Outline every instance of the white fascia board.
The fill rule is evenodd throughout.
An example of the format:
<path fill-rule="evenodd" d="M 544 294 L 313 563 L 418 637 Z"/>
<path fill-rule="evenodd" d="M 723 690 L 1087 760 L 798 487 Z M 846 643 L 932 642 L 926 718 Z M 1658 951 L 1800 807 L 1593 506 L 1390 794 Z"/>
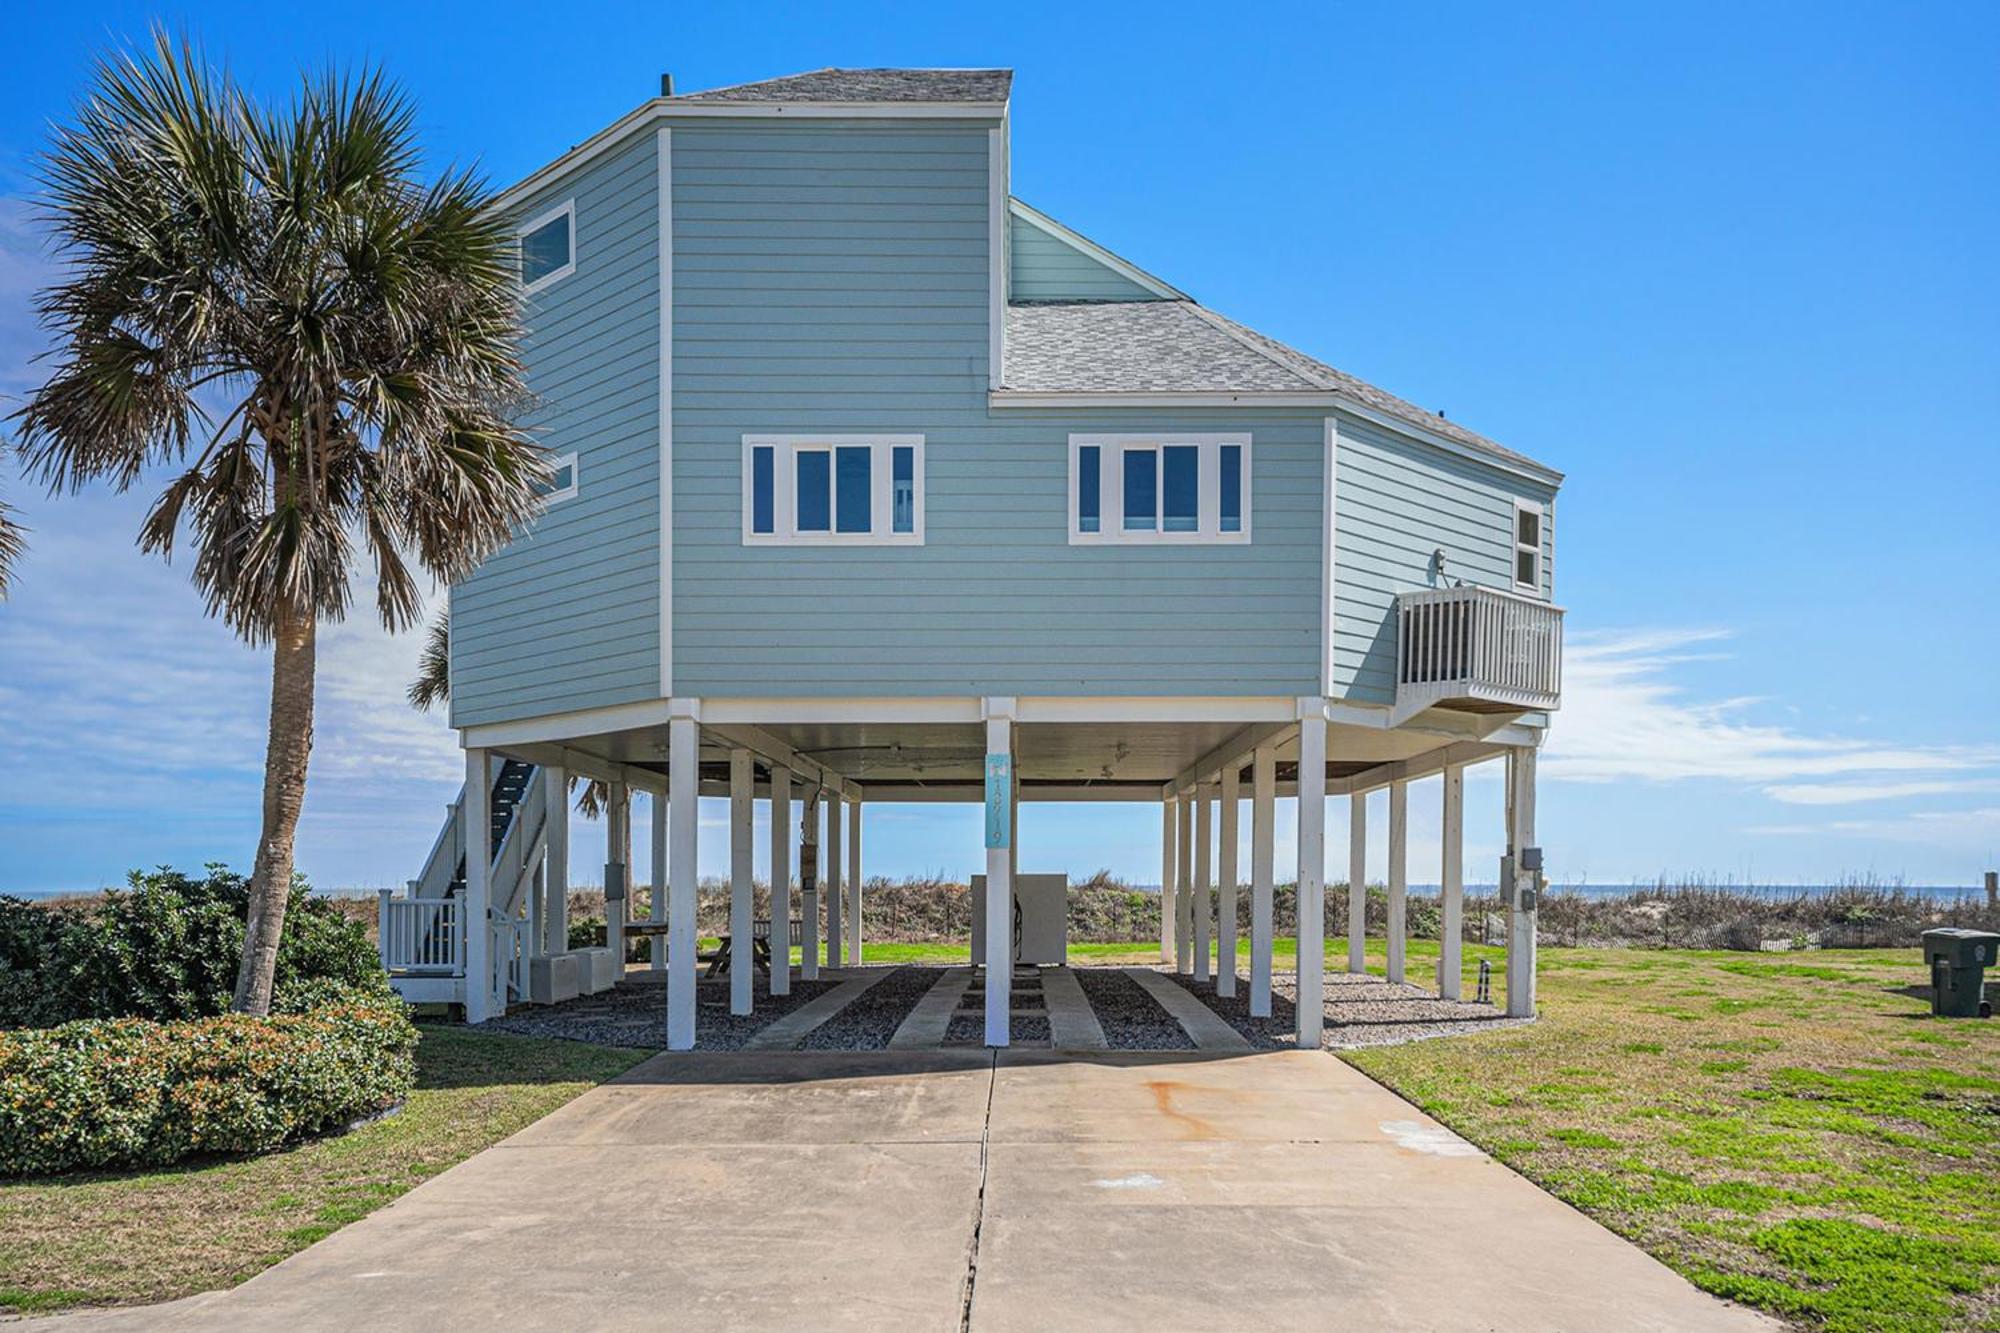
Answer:
<path fill-rule="evenodd" d="M 666 698 L 604 707 L 548 714 L 522 719 L 460 727 L 461 748 L 499 748 L 543 742 L 556 742 L 612 732 L 663 726 L 669 721 L 671 704 Z"/>
<path fill-rule="evenodd" d="M 989 409 L 1190 408 L 1309 408 L 1338 410 L 1459 457 L 1551 487 L 1560 487 L 1565 474 L 1530 461 L 1516 459 L 1442 436 L 1415 423 L 1377 411 L 1347 396 L 1327 391 L 1178 392 L 1174 391 L 1032 391 L 1000 389 L 988 392 Z"/>
<path fill-rule="evenodd" d="M 1191 297 L 1017 198 L 1009 197 L 1009 210 L 1011 215 L 1081 252 L 1163 300 L 1193 301 Z"/>
<path fill-rule="evenodd" d="M 638 107 L 497 195 L 493 206 L 506 211 L 565 172 L 581 167 L 629 136 L 659 120 L 758 119 L 930 119 L 996 121 L 1005 114 L 1007 103 L 704 103 L 655 98 Z"/>

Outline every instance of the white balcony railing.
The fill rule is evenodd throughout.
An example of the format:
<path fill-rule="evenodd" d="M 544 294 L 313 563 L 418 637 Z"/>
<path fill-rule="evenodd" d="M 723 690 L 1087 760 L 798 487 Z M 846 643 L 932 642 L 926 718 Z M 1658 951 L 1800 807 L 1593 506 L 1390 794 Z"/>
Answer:
<path fill-rule="evenodd" d="M 1482 713 L 1549 710 L 1560 706 L 1563 610 L 1538 600 L 1485 587 L 1462 586 L 1405 592 L 1397 600 L 1397 690 L 1394 711 L 1398 723 L 1432 706 Z"/>

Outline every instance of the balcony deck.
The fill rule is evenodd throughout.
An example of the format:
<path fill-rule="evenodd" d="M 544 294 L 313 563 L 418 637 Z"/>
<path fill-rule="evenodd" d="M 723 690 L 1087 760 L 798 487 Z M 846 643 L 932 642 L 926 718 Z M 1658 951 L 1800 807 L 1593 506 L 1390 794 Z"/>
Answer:
<path fill-rule="evenodd" d="M 1533 598 L 1486 587 L 1468 585 L 1401 593 L 1397 606 L 1397 689 L 1394 717 L 1398 723 L 1432 707 L 1479 714 L 1545 711 L 1560 707 L 1563 609 Z"/>

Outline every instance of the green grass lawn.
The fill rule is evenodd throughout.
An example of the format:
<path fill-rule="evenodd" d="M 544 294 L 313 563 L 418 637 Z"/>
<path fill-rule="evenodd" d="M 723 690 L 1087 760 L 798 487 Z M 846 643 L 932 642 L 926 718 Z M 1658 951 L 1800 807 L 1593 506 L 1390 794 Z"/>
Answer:
<path fill-rule="evenodd" d="M 426 1027 L 418 1054 L 419 1084 L 401 1112 L 341 1137 L 318 1140 L 267 1157 L 184 1166 L 144 1174 L 80 1175 L 0 1184 L 0 1310 L 38 1312 L 85 1304 L 147 1304 L 235 1284 L 404 1193 L 422 1181 L 516 1131 L 650 1053 Z"/>
<path fill-rule="evenodd" d="M 1926 1000 L 1902 990 L 1926 978 L 1915 950 L 1831 951 L 1792 955 L 1544 948 L 1538 1023 L 1465 1038 L 1351 1052 L 1345 1058 L 1570 1203 L 1635 1241 L 1709 1290 L 1762 1307 L 1803 1326 L 1843 1330 L 2000 1329 L 2000 1021 L 1930 1019 Z"/>

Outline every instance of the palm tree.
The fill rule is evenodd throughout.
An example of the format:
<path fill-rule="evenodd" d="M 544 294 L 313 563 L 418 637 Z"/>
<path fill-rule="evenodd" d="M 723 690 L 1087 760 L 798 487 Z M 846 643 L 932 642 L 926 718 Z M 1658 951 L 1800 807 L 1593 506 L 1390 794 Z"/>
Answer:
<path fill-rule="evenodd" d="M 425 712 L 449 700 L 450 617 L 448 609 L 439 614 L 427 628 L 425 644 L 419 659 L 417 675 L 408 688 L 406 696 L 413 707 Z M 609 787 L 603 780 L 592 779 L 582 783 L 575 808 L 587 818 L 597 819 L 609 801 Z M 573 790 L 579 786 L 579 779 L 572 777 L 567 785 Z"/>
<path fill-rule="evenodd" d="M 0 599 L 4 599 L 9 591 L 12 566 L 25 549 L 22 531 L 12 517 L 12 511 L 4 502 L 0 502 Z"/>
<path fill-rule="evenodd" d="M 410 102 L 378 72 L 308 76 L 282 109 L 259 107 L 184 40 L 155 29 L 151 51 L 104 57 L 72 125 L 57 129 L 45 165 L 46 215 L 70 266 L 37 306 L 55 344 L 56 371 L 18 414 L 29 471 L 58 491 L 102 480 L 127 490 L 156 468 L 173 470 L 138 535 L 140 548 L 169 556 L 184 533 L 194 550 L 192 575 L 209 608 L 250 644 L 272 647 L 272 686 L 261 826 L 235 1009 L 267 1012 L 311 749 L 317 624 L 345 617 L 361 549 L 374 569 L 377 615 L 394 632 L 420 615 L 419 571 L 446 581 L 463 576 L 537 511 L 550 472 L 543 451 L 512 422 L 525 398 L 513 237 L 480 178 L 455 168 L 424 184 Z"/>

